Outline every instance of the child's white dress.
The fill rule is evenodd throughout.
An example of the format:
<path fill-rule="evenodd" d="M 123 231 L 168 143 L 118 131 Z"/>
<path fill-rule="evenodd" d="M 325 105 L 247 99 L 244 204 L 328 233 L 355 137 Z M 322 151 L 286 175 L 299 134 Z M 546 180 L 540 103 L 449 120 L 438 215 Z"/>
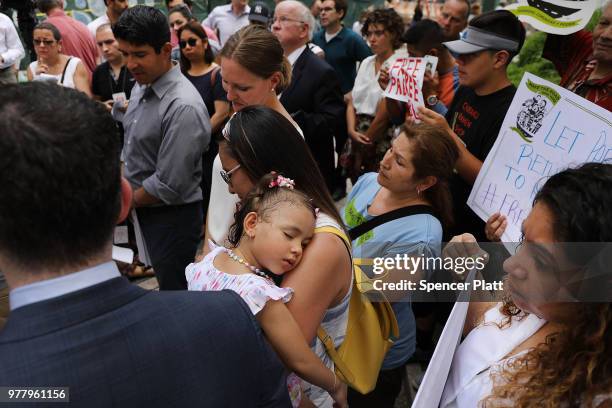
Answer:
<path fill-rule="evenodd" d="M 285 304 L 290 300 L 293 294 L 293 289 L 278 287 L 270 280 L 252 273 L 237 275 L 229 274 L 219 270 L 214 266 L 213 262 L 217 255 L 227 250 L 226 248 L 214 245 L 211 241 L 212 250 L 201 262 L 189 264 L 186 268 L 186 278 L 188 285 L 188 290 L 197 291 L 218 291 L 226 289 L 232 290 L 239 294 L 246 303 L 254 315 L 260 312 L 269 300 L 282 300 Z M 301 397 L 301 380 L 293 373 L 286 378 L 289 392 L 294 407 L 298 407 Z"/>

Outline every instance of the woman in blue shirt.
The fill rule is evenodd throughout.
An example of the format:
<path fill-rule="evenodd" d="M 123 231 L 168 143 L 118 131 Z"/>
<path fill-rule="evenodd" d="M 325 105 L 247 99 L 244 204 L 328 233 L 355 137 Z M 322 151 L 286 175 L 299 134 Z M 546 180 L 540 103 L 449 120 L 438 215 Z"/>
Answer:
<path fill-rule="evenodd" d="M 399 208 L 418 205 L 430 206 L 433 214 L 425 213 L 410 215 L 387 222 L 376 227 L 353 240 L 353 257 L 358 258 L 392 258 L 399 254 L 430 257 L 439 255 L 444 228 L 452 222 L 452 203 L 448 185 L 459 153 L 455 143 L 445 132 L 431 126 L 420 124 L 409 127 L 402 127 L 399 136 L 395 138 L 380 164 L 379 173 L 366 173 L 357 182 L 351 192 L 342 213 L 343 220 L 347 228 L 353 228 L 377 216 Z M 385 357 L 375 389 L 370 393 L 363 395 L 349 389 L 349 407 L 392 407 L 401 388 L 404 366 L 415 350 L 416 325 L 409 298 L 402 295 L 392 303 L 401 334 Z M 373 271 L 363 267 L 366 273 Z M 425 275 L 429 271 L 419 271 Z"/>

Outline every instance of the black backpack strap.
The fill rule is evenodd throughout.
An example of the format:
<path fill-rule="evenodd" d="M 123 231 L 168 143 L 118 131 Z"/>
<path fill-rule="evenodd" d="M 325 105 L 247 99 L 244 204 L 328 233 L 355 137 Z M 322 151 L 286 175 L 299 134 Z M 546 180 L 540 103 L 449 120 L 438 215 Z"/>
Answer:
<path fill-rule="evenodd" d="M 349 230 L 349 234 L 351 241 L 352 241 L 369 231 L 377 227 L 378 226 L 391 221 L 408 216 L 420 214 L 426 214 L 435 215 L 435 211 L 431 206 L 425 205 L 413 205 L 396 209 L 377 216 Z"/>

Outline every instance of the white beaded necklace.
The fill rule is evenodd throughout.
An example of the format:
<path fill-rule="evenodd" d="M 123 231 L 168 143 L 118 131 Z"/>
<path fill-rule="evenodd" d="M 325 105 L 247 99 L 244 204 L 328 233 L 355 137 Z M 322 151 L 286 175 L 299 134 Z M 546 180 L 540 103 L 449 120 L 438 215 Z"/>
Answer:
<path fill-rule="evenodd" d="M 271 281 L 272 279 L 264 272 L 260 269 L 252 265 L 251 265 L 247 262 L 241 257 L 234 253 L 231 249 L 227 248 L 225 248 L 225 250 L 229 257 L 233 260 L 245 266 L 251 270 L 251 271 L 257 275 L 267 279 Z"/>

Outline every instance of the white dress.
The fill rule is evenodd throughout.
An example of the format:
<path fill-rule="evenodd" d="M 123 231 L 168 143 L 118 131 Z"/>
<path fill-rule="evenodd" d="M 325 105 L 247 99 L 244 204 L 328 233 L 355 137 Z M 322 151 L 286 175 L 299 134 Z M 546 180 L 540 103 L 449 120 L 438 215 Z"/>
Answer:
<path fill-rule="evenodd" d="M 528 351 L 505 358 L 511 351 L 538 331 L 547 322 L 532 314 L 527 315 L 521 319 L 513 317 L 511 323 L 500 330 L 499 326 L 507 317 L 500 312 L 501 302 L 486 312 L 482 323 L 471 331 L 458 347 L 454 355 L 450 371 L 439 406 L 443 408 L 466 407 L 477 407 L 480 400 L 491 394 L 493 385 L 491 376 L 491 372 L 499 369 L 513 359 Z"/>
<path fill-rule="evenodd" d="M 54 75 L 47 74 L 41 75 L 36 75 L 37 63 L 39 62 L 35 61 L 31 62 L 29 66 L 31 72 L 33 76 L 33 81 L 41 81 L 46 80 L 53 81 L 55 78 L 55 82 L 60 85 L 69 88 L 75 88 L 74 77 L 78 64 L 82 61 L 78 58 L 73 56 L 69 58 L 64 74 Z M 63 81 L 61 80 L 63 75 Z"/>

